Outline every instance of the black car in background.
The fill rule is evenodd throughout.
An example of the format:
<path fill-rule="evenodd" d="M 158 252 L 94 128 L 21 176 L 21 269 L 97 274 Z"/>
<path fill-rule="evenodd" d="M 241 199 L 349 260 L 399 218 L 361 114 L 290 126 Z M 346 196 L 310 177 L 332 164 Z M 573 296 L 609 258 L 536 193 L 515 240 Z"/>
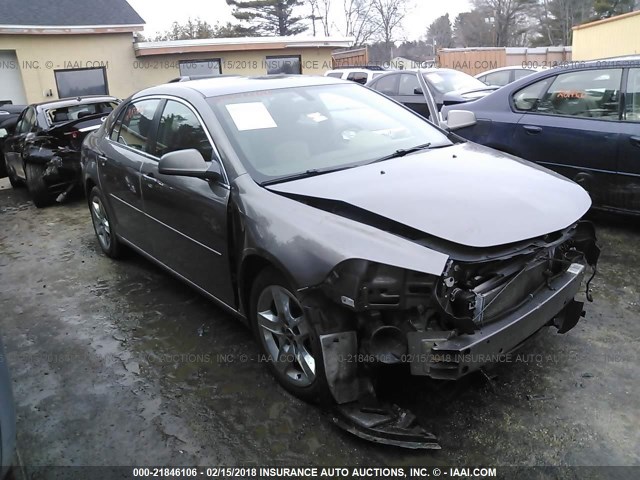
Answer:
<path fill-rule="evenodd" d="M 443 106 L 463 103 L 483 97 L 496 90 L 497 86 L 489 86 L 477 79 L 463 72 L 451 69 L 439 68 L 413 69 L 394 71 L 381 75 L 367 83 L 368 87 L 372 88 L 404 104 L 427 118 L 433 117 L 429 106 L 430 102 L 429 93 L 433 98 L 439 112 Z"/>
<path fill-rule="evenodd" d="M 446 120 L 451 120 L 451 111 L 458 110 L 457 117 L 464 112 L 475 117 L 465 128 L 456 129 L 456 133 L 472 141 L 536 162 L 577 182 L 590 193 L 595 208 L 640 215 L 640 56 L 588 62 L 578 62 L 533 74 L 506 86 L 484 98 L 464 105 L 445 108 L 441 113 Z"/>
<path fill-rule="evenodd" d="M 15 128 L 15 126 L 20 115 L 26 107 L 25 105 L 16 105 L 6 102 L 0 102 L 3 105 L 0 105 L 0 178 L 5 178 L 7 174 L 6 166 L 4 161 L 3 148 L 4 142 L 5 140 Z"/>
<path fill-rule="evenodd" d="M 11 128 L 10 134 L 5 138 L 3 152 L 7 172 L 11 185 L 15 188 L 25 184 L 36 207 L 42 207 L 52 204 L 54 200 L 63 201 L 66 196 L 80 181 L 80 148 L 85 135 L 99 127 L 102 121 L 118 104 L 118 99 L 108 96 L 88 96 L 29 105 L 20 115 L 15 126 Z"/>

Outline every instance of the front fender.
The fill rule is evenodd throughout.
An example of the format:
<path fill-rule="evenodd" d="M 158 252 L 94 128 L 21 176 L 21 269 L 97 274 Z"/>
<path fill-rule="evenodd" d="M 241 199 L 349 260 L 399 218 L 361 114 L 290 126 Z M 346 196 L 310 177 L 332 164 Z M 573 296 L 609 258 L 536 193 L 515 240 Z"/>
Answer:
<path fill-rule="evenodd" d="M 304 204 L 268 190 L 258 185 L 247 175 L 242 175 L 233 183 L 237 193 L 237 207 L 241 217 L 245 252 L 269 252 L 269 256 L 290 276 L 297 289 L 319 285 L 339 263 L 349 259 L 360 259 L 439 276 L 443 272 L 448 256 L 371 226 L 348 219 Z"/>

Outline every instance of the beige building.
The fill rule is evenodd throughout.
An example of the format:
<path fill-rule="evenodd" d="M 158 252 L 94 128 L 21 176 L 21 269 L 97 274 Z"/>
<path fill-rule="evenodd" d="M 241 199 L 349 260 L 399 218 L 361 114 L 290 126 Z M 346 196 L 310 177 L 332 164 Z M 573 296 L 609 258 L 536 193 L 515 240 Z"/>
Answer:
<path fill-rule="evenodd" d="M 640 54 L 640 10 L 625 14 L 573 27 L 573 59 L 579 61 L 591 60 L 605 58 Z"/>
<path fill-rule="evenodd" d="M 29 8 L 24 8 L 25 0 L 4 0 L 0 28 L 0 103 L 8 101 L 18 104 L 38 102 L 70 96 L 93 94 L 108 94 L 124 98 L 145 87 L 163 83 L 181 76 L 228 74 L 253 75 L 283 73 L 322 74 L 332 66 L 331 54 L 334 49 L 351 46 L 351 40 L 342 38 L 286 37 L 216 39 L 136 43 L 135 33 L 143 31 L 144 22 L 125 0 L 82 0 L 56 0 L 55 8 L 50 8 L 50 0 L 29 0 Z"/>
<path fill-rule="evenodd" d="M 510 66 L 516 66 L 532 68 L 543 67 L 552 67 L 572 59 L 572 47 L 555 46 L 553 47 L 492 47 L 444 48 L 438 50 L 437 66 L 443 68 L 451 68 L 462 71 L 471 75 L 475 75 L 490 70 Z"/>

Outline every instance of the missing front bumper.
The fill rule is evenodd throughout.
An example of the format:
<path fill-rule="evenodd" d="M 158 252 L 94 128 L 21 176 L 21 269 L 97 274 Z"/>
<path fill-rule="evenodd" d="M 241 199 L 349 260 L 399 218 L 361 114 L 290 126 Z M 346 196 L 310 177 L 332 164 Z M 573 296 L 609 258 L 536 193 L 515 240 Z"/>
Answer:
<path fill-rule="evenodd" d="M 554 323 L 559 329 L 560 333 L 566 332 L 576 324 L 582 312 L 581 304 L 572 300 L 579 289 L 585 273 L 585 267 L 580 264 L 572 264 L 568 270 L 535 295 L 524 305 L 506 317 L 482 327 L 476 333 L 452 336 L 447 332 L 412 332 L 408 334 L 408 361 L 413 375 L 428 376 L 435 379 L 455 380 L 499 359 L 516 348 L 555 318 L 559 319 Z"/>

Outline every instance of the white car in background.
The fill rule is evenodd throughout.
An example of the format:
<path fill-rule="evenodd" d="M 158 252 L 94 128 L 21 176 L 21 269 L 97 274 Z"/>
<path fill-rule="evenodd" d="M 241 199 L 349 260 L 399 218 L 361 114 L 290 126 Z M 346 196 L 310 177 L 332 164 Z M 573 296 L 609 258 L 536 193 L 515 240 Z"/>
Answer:
<path fill-rule="evenodd" d="M 324 76 L 353 81 L 364 85 L 381 75 L 388 72 L 380 67 L 369 68 L 371 67 L 351 68 L 344 67 L 346 68 L 335 69 L 325 72 Z"/>
<path fill-rule="evenodd" d="M 501 87 L 534 73 L 548 69 L 548 67 L 537 67 L 525 68 L 521 66 L 507 66 L 486 71 L 475 75 L 475 78 L 488 85 Z"/>

